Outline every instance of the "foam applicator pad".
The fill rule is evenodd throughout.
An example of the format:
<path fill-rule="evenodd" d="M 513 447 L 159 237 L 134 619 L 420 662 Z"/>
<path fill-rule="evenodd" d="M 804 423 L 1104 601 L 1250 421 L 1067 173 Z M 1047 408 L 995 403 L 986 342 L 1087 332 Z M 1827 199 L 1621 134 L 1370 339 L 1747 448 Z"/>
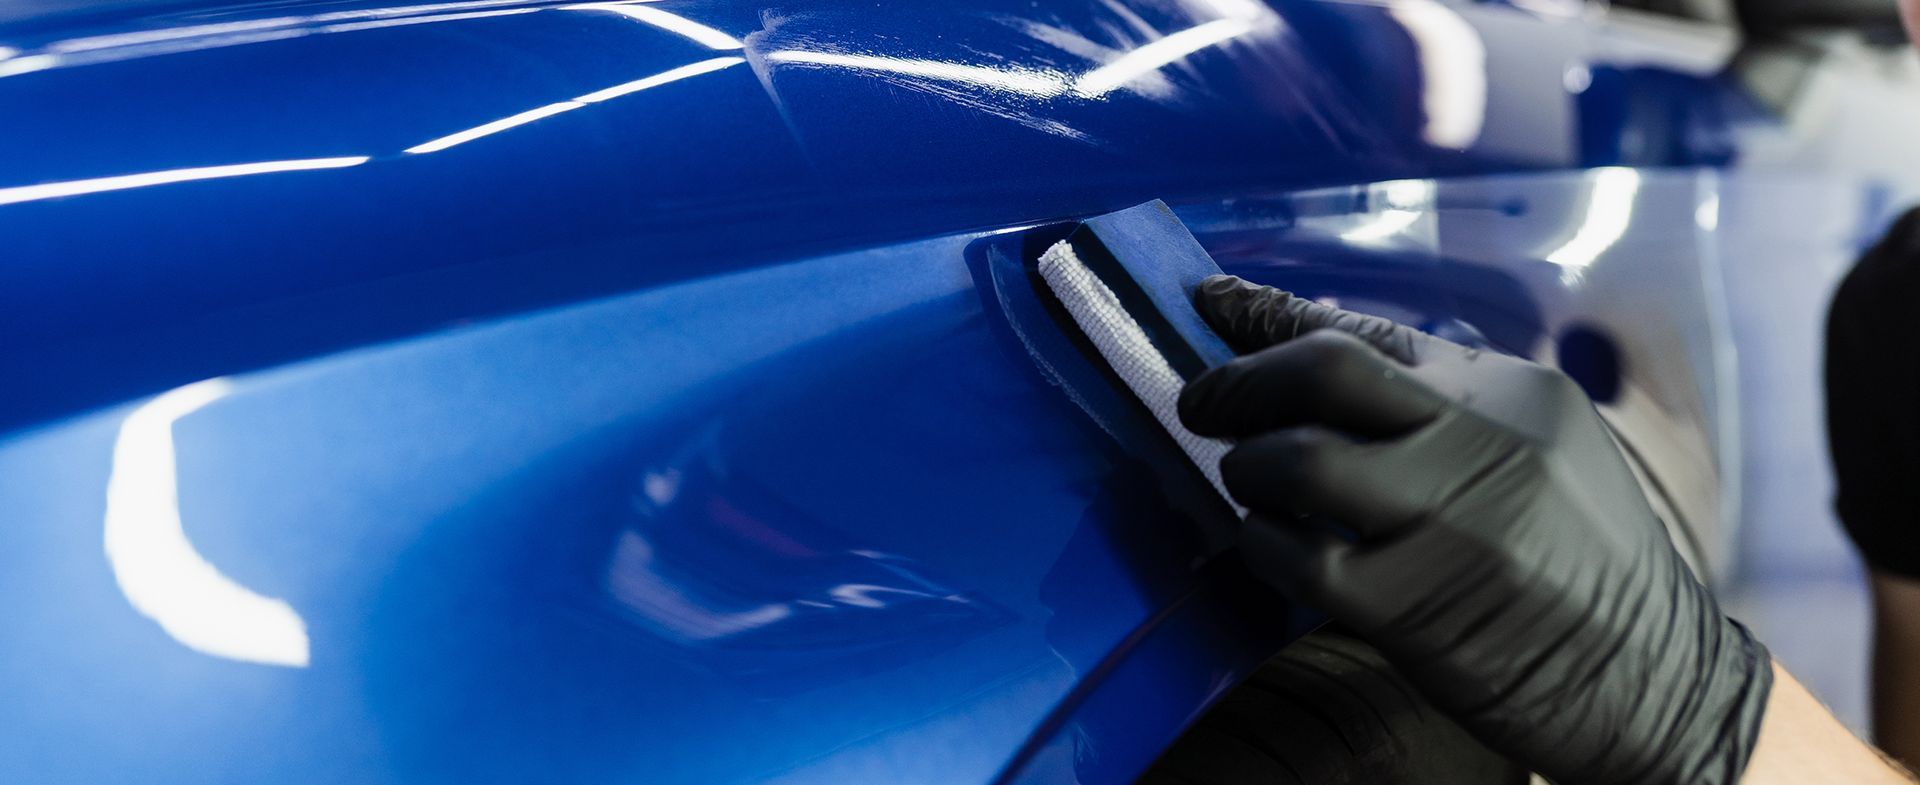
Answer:
<path fill-rule="evenodd" d="M 1235 357 L 1233 351 L 1207 327 L 1192 305 L 1192 291 L 1204 279 L 1221 271 L 1164 203 L 1157 201 L 1086 221 L 1065 240 L 1051 246 L 1038 261 L 1039 274 L 1102 357 L 1187 454 L 1222 496 L 1231 503 L 1219 476 L 1219 462 L 1231 445 L 1224 441 L 1197 436 L 1182 426 L 1177 413 L 1178 394 L 1188 380 Z M 1235 503 L 1234 510 L 1244 516 L 1245 510 Z"/>

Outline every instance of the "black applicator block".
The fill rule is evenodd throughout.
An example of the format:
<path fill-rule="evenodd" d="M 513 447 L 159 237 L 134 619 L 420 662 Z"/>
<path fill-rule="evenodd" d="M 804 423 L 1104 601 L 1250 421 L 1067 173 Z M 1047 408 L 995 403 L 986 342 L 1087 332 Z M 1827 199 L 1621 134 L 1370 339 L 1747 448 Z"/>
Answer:
<path fill-rule="evenodd" d="M 1206 278 L 1223 272 L 1164 202 L 1157 200 L 1086 220 L 1067 238 L 1079 259 L 1110 288 L 1176 372 L 1189 381 L 1209 369 L 1234 359 L 1234 351 L 1210 329 L 1194 308 L 1192 299 L 1195 288 Z"/>

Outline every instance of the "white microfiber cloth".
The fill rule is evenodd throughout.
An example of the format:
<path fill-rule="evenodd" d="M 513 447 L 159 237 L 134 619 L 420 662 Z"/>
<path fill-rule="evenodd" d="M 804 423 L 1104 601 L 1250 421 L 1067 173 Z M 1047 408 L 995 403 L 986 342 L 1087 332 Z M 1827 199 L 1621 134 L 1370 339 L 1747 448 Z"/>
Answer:
<path fill-rule="evenodd" d="M 1220 476 L 1219 462 L 1232 445 L 1226 441 L 1198 436 L 1185 428 L 1177 414 L 1177 403 L 1184 381 L 1150 340 L 1136 319 L 1124 309 L 1115 293 L 1080 260 L 1067 240 L 1052 245 L 1038 260 L 1038 272 L 1103 358 L 1160 423 L 1240 517 L 1248 512 L 1227 494 Z"/>

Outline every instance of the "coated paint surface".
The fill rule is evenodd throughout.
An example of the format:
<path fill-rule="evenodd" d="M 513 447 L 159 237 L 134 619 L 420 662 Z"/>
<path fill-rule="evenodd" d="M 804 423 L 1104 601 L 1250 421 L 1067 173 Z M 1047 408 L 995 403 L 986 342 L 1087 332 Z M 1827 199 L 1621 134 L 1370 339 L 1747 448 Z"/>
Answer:
<path fill-rule="evenodd" d="M 1192 502 L 1202 481 L 1073 343 L 1020 275 L 1020 247 L 1063 220 L 1164 197 L 1227 270 L 1496 348 L 1551 360 L 1570 325 L 1601 326 L 1627 358 L 1620 397 L 1604 407 L 1711 564 L 1728 408 L 1711 239 L 1746 228 L 1718 218 L 1719 173 L 1739 160 L 1748 105 L 1734 86 L 1641 56 L 1614 61 L 1622 33 L 1568 5 L 1206 0 L 945 5 L 728 3 L 97 3 L 37 0 L 0 10 L 0 105 L 23 108 L 0 136 L 0 458 L 0 694 L 0 780 L 42 782 L 1129 782 L 1197 712 L 1308 622 L 1216 555 L 1222 510 Z"/>

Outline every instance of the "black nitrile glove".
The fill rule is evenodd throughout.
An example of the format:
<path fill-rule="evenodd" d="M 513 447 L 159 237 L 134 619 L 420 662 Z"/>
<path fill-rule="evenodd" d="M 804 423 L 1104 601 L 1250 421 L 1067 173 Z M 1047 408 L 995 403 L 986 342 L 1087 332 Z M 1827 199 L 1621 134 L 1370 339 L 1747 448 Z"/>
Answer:
<path fill-rule="evenodd" d="M 1433 702 L 1491 747 L 1561 783 L 1736 784 L 1755 745 L 1772 680 L 1769 653 L 1747 630 L 1727 618 L 1681 560 L 1585 394 L 1558 371 L 1507 356 L 1474 351 L 1385 320 L 1346 312 L 1223 275 L 1204 282 L 1196 296 L 1198 310 L 1244 356 L 1193 381 L 1180 398 L 1181 419 L 1195 434 L 1239 440 L 1221 464 L 1226 487 L 1252 513 L 1240 531 L 1241 549 L 1255 573 L 1317 606 L 1384 652 Z M 1354 536 L 1338 536 L 1319 522 L 1333 521 Z"/>

